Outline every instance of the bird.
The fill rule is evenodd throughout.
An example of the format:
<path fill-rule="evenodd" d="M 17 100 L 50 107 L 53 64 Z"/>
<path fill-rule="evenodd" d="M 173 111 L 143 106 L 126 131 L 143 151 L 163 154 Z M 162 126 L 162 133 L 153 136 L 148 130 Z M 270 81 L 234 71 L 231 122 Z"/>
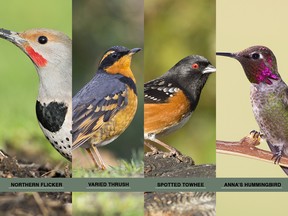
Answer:
<path fill-rule="evenodd" d="M 38 96 L 36 102 L 36 115 L 41 129 L 45 136 L 56 150 L 64 157 L 70 161 L 72 160 L 71 148 L 72 146 L 72 136 L 71 132 L 72 128 L 72 40 L 65 34 L 55 30 L 41 28 L 28 30 L 20 33 L 1 28 L 0 31 L 0 37 L 11 42 L 22 50 L 32 61 L 37 71 L 39 78 L 39 85 Z"/>
<path fill-rule="evenodd" d="M 263 138 L 265 138 L 270 149 L 273 154 L 274 163 L 279 163 L 282 156 L 288 156 L 288 88 L 286 84 L 282 79 L 278 71 L 276 58 L 272 51 L 267 47 L 261 45 L 257 45 L 248 48 L 242 51 L 233 53 L 225 52 L 216 52 L 217 55 L 229 57 L 233 58 L 239 61 L 247 77 L 251 84 L 250 91 L 250 99 L 255 119 L 258 124 Z M 288 175 L 288 168 L 281 167 L 287 175 Z"/>
<path fill-rule="evenodd" d="M 98 147 L 109 144 L 125 131 L 133 119 L 137 108 L 138 98 L 137 100 L 136 80 L 130 67 L 132 58 L 133 55 L 141 50 L 141 48 L 134 48 L 129 50 L 128 48 L 121 46 L 113 46 L 106 51 L 99 63 L 98 69 L 93 77 L 73 98 L 72 104 L 73 108 L 72 119 L 73 123 L 72 128 L 72 138 L 73 142 L 72 147 L 72 151 L 80 147 L 84 148 L 90 156 L 96 168 L 104 170 L 107 168 L 98 150 Z"/>
<path fill-rule="evenodd" d="M 197 55 L 191 55 L 182 59 L 169 70 L 161 76 L 144 84 L 144 142 L 146 146 L 152 150 L 151 154 L 156 154 L 159 150 L 151 143 L 156 143 L 168 150 L 168 156 L 176 155 L 180 160 L 181 153 L 173 147 L 159 140 L 159 136 L 164 136 L 182 127 L 189 119 L 191 115 L 196 108 L 199 100 L 201 92 L 210 74 L 216 72 L 216 68 L 204 57 Z"/>

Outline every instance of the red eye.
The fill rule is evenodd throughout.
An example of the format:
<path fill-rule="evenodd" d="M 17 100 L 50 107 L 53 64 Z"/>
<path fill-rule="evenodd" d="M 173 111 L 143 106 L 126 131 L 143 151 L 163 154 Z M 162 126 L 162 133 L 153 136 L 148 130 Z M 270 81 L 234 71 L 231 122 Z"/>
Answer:
<path fill-rule="evenodd" d="M 199 67 L 200 66 L 196 63 L 192 64 L 192 66 L 193 69 L 198 69 Z"/>

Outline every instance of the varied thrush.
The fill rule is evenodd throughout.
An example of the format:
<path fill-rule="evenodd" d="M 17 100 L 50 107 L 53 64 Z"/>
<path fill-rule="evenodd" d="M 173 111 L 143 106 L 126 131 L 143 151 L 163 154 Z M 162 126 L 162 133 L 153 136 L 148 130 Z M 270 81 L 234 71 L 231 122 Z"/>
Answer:
<path fill-rule="evenodd" d="M 144 84 L 144 129 L 145 145 L 151 149 L 154 154 L 158 151 L 156 147 L 147 141 L 151 141 L 163 147 L 169 151 L 169 155 L 181 155 L 181 153 L 174 148 L 166 144 L 158 139 L 159 136 L 164 135 L 176 130 L 184 125 L 188 120 L 195 109 L 198 103 L 202 89 L 206 82 L 211 72 L 216 72 L 216 68 L 204 57 L 196 55 L 191 55 L 181 60 L 168 71 L 161 76 Z"/>
<path fill-rule="evenodd" d="M 132 56 L 141 50 L 140 48 L 135 48 L 130 50 L 125 47 L 119 46 L 114 46 L 106 51 L 99 64 L 98 70 L 92 80 L 85 85 L 73 98 L 72 107 L 73 105 L 73 115 L 72 136 L 73 142 L 72 151 L 79 147 L 83 147 L 88 152 L 96 166 L 102 169 L 106 168 L 103 160 L 97 148 L 104 145 L 108 144 L 117 138 L 120 134 L 124 132 L 134 117 L 137 107 L 137 100 L 136 81 L 130 67 Z"/>

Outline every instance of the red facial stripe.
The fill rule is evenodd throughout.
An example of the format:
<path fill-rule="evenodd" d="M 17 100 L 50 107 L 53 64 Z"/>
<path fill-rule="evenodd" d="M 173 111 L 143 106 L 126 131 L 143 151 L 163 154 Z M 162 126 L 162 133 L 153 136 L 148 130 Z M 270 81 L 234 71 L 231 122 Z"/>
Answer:
<path fill-rule="evenodd" d="M 34 62 L 38 67 L 42 67 L 46 65 L 47 64 L 47 60 L 44 58 L 43 57 L 43 56 L 36 52 L 35 51 L 31 46 L 27 46 L 25 49 L 29 56 Z"/>

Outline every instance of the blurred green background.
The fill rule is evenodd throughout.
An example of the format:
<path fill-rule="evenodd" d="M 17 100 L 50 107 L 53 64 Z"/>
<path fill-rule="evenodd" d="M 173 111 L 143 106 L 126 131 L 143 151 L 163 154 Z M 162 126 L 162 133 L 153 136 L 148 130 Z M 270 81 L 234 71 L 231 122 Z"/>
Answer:
<path fill-rule="evenodd" d="M 83 216 L 81 215 L 90 216 L 137 216 L 144 215 L 144 200 L 143 193 L 133 192 L 101 192 L 93 193 L 73 192 L 73 215 L 78 216 Z"/>
<path fill-rule="evenodd" d="M 41 153 L 42 157 L 35 157 L 34 163 L 38 160 L 43 160 L 47 161 L 47 156 L 50 159 L 66 161 L 58 152 L 56 152 L 43 135 L 36 118 L 35 105 L 38 92 L 38 76 L 33 64 L 27 56 L 18 48 L 10 42 L 0 39 L 0 99 L 1 103 L 0 114 L 0 148 L 10 154 L 15 155 L 7 147 L 17 148 L 16 152 L 20 153 L 23 160 L 26 156 L 22 154 L 32 155 L 33 152 Z M 71 37 L 72 35 L 72 4 L 71 0 L 64 0 L 60 1 L 56 0 L 43 1 L 33 0 L 26 1 L 10 0 L 1 3 L 1 15 L 0 28 L 3 28 L 19 32 L 33 28 L 49 28 L 64 32 Z"/>
<path fill-rule="evenodd" d="M 125 0 L 93 1 L 89 0 L 79 1 L 74 0 L 73 3 L 73 96 L 93 77 L 98 68 L 98 64 L 106 50 L 115 45 L 121 45 L 130 48 L 138 47 L 143 49 L 144 43 L 144 16 L 143 1 Z M 138 101 L 138 109 L 134 119 L 131 124 L 125 132 L 109 145 L 99 148 L 99 152 L 109 152 L 110 157 L 104 154 L 103 158 L 110 166 L 111 164 L 107 158 L 120 158 L 130 160 L 133 152 L 136 153 L 143 150 L 143 59 L 143 50 L 134 56 L 131 67 L 137 81 Z M 79 158 L 81 155 L 78 150 L 72 153 Z M 73 166 L 80 162 L 77 158 Z"/>
<path fill-rule="evenodd" d="M 144 77 L 146 82 L 163 74 L 180 60 L 189 55 L 196 54 L 204 56 L 215 66 L 215 14 L 216 8 L 214 0 L 192 0 L 188 1 L 182 0 L 177 1 L 171 0 L 145 0 L 145 50 L 144 63 L 145 73 Z M 172 145 L 178 149 L 183 153 L 190 156 L 195 160 L 197 164 L 204 163 L 215 163 L 215 104 L 215 74 L 211 74 L 202 92 L 198 106 L 187 124 L 181 129 L 164 138 L 159 138 L 168 144 Z"/>

